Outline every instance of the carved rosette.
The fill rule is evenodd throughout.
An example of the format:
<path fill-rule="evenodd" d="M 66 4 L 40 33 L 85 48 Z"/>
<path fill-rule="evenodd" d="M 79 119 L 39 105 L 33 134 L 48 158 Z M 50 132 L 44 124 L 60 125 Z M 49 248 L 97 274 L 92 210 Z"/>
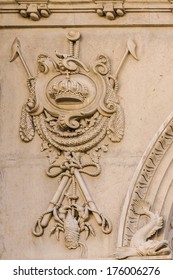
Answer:
<path fill-rule="evenodd" d="M 14 42 L 12 50 L 11 62 L 19 55 L 29 77 L 28 79 L 29 97 L 22 109 L 20 128 L 20 136 L 23 141 L 28 142 L 32 140 L 36 131 L 42 140 L 41 151 L 47 151 L 50 165 L 47 170 L 48 177 L 59 177 L 60 181 L 57 191 L 54 196 L 47 209 L 38 220 L 33 230 L 34 236 L 41 236 L 53 217 L 55 224 L 51 230 L 51 234 L 56 233 L 58 240 L 61 232 L 64 232 L 64 238 L 66 247 L 70 249 L 74 249 L 78 247 L 82 247 L 82 254 L 86 251 L 86 245 L 80 241 L 80 234 L 85 230 L 87 239 L 90 234 L 95 235 L 94 227 L 88 222 L 91 214 L 95 217 L 96 221 L 101 227 L 102 231 L 107 234 L 111 232 L 112 228 L 111 222 L 98 210 L 96 205 L 83 178 L 82 174 L 87 174 L 91 176 L 96 176 L 100 174 L 101 168 L 99 161 L 100 153 L 108 151 L 108 145 L 105 139 L 109 139 L 113 142 L 119 142 L 123 138 L 124 130 L 124 116 L 117 93 L 118 91 L 118 85 L 117 76 L 129 52 L 136 58 L 135 51 L 135 44 L 130 41 L 118 68 L 114 78 L 111 74 L 111 69 L 110 62 L 107 56 L 102 54 L 98 56 L 96 60 L 89 65 L 85 65 L 79 58 L 80 42 L 80 33 L 76 31 L 72 31 L 67 34 L 67 38 L 69 42 L 69 54 L 61 54 L 56 52 L 56 59 L 44 54 L 40 54 L 38 58 L 38 75 L 34 79 L 22 55 L 20 44 L 17 38 Z"/>

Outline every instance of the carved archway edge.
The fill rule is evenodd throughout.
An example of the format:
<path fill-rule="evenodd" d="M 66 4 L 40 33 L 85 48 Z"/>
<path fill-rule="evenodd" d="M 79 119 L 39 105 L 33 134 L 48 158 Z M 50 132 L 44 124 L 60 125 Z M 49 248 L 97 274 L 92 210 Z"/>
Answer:
<path fill-rule="evenodd" d="M 141 201 L 141 200 L 145 201 L 147 195 L 150 189 L 151 184 L 157 170 L 161 162 L 169 149 L 173 143 L 173 111 L 171 113 L 161 126 L 144 153 L 140 162 L 133 177 L 127 192 L 126 198 L 125 199 L 121 217 L 120 218 L 120 222 L 118 236 L 117 247 L 126 247 L 130 246 L 130 242 L 134 234 L 134 228 L 138 229 L 138 225 L 140 216 L 135 214 L 133 208 L 135 203 Z M 162 230 L 164 231 L 162 235 L 164 238 L 168 238 L 171 243 L 173 238 L 173 203 L 172 206 L 167 212 L 166 223 Z M 166 193 L 166 189 L 162 200 L 166 199 L 167 191 Z M 154 203 L 155 197 L 154 197 L 150 204 Z M 172 253 L 169 258 L 172 258 Z M 171 250 L 173 249 L 171 246 Z"/>

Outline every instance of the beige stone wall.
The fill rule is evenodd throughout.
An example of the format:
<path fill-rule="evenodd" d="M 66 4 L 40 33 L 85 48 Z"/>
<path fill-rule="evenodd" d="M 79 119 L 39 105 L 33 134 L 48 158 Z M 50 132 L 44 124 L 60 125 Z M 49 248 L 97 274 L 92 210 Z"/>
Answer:
<path fill-rule="evenodd" d="M 80 258 L 80 249 L 70 250 L 64 246 L 64 237 L 62 233 L 58 242 L 54 235 L 49 237 L 50 225 L 46 228 L 43 236 L 37 238 L 31 234 L 32 228 L 36 220 L 46 209 L 58 186 L 58 178 L 48 178 L 45 172 L 48 162 L 46 155 L 39 150 L 41 141 L 37 134 L 31 143 L 23 143 L 19 136 L 19 128 L 21 109 L 28 96 L 28 91 L 26 83 L 27 76 L 19 58 L 10 64 L 11 45 L 16 37 L 20 40 L 23 54 L 32 73 L 37 74 L 37 56 L 44 53 L 55 56 L 55 50 L 63 54 L 69 52 L 69 47 L 66 37 L 66 33 L 74 29 L 81 33 L 80 60 L 89 65 L 99 54 L 104 53 L 111 59 L 112 75 L 116 71 L 125 51 L 127 42 L 129 38 L 136 42 L 139 62 L 129 55 L 119 74 L 119 98 L 125 114 L 125 132 L 124 137 L 120 143 L 112 143 L 108 139 L 109 147 L 108 153 L 102 153 L 101 159 L 102 173 L 97 177 L 83 175 L 98 207 L 112 221 L 113 227 L 112 233 L 104 235 L 92 216 L 90 220 L 96 232 L 96 236 L 90 236 L 86 242 L 88 249 L 87 259 L 112 259 L 117 245 L 121 215 L 127 193 L 135 171 L 143 154 L 153 137 L 168 115 L 172 112 L 173 96 L 172 84 L 173 68 L 173 57 L 172 26 L 168 27 L 160 24 L 167 16 L 173 22 L 172 15 L 164 14 L 145 14 L 133 15 L 135 20 L 143 21 L 142 25 L 128 26 L 128 20 L 132 22 L 133 14 L 126 14 L 116 26 L 116 22 L 108 22 L 106 18 L 100 18 L 95 14 L 84 14 L 84 27 L 81 15 L 52 14 L 49 19 L 44 19 L 36 23 L 21 17 L 17 14 L 2 15 L 0 50 L 1 59 L 0 70 L 0 148 L 1 169 L 0 184 L 1 188 L 0 193 L 0 253 L 1 259 L 73 259 Z M 158 25 L 145 26 L 145 18 L 150 25 L 149 18 L 158 21 Z M 158 211 L 159 201 L 154 206 L 153 210 Z M 87 18 L 89 18 L 89 26 L 87 26 Z M 76 24 L 80 19 L 80 27 Z M 166 225 L 168 217 L 164 217 Z M 80 239 L 84 240 L 83 232 Z M 6 27 L 4 23 L 11 25 Z"/>

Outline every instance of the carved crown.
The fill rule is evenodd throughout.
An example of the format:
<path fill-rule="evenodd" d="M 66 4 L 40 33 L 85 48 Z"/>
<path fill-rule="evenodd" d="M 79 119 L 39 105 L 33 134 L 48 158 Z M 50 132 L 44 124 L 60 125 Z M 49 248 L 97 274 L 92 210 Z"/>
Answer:
<path fill-rule="evenodd" d="M 83 103 L 85 99 L 88 95 L 88 91 L 87 87 L 80 83 L 70 78 L 67 78 L 59 82 L 54 83 L 49 91 L 50 97 L 54 99 L 57 103 L 62 102 L 60 103 L 64 103 L 81 102 Z"/>

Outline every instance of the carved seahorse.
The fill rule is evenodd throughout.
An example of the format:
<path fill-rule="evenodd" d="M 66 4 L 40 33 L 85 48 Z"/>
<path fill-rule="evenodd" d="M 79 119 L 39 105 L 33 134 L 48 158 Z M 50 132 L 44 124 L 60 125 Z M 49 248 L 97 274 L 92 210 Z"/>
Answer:
<path fill-rule="evenodd" d="M 155 234 L 157 230 L 161 229 L 163 226 L 163 217 L 160 217 L 157 213 L 153 213 L 150 211 L 149 210 L 149 203 L 148 203 L 145 201 L 142 200 L 138 202 L 137 201 L 135 202 L 133 208 L 134 208 L 134 212 L 139 215 L 145 215 L 149 217 L 150 219 L 150 221 L 135 233 L 131 240 L 131 241 L 130 245 L 133 247 L 137 247 L 141 245 L 143 243 L 149 238 Z"/>
<path fill-rule="evenodd" d="M 136 232 L 133 236 L 130 243 L 130 247 L 121 247 L 116 249 L 116 253 L 115 254 L 118 259 L 121 259 L 126 258 L 132 256 L 149 256 L 162 255 L 166 255 L 170 253 L 170 250 L 168 246 L 168 242 L 165 240 L 149 240 L 157 231 L 163 227 L 163 217 L 160 216 L 156 213 L 151 212 L 149 209 L 149 205 L 150 204 L 145 201 L 141 200 L 142 201 L 135 201 L 133 206 L 134 210 L 135 213 L 139 215 L 145 215 L 149 217 L 150 219 L 148 223 L 138 230 Z"/>

